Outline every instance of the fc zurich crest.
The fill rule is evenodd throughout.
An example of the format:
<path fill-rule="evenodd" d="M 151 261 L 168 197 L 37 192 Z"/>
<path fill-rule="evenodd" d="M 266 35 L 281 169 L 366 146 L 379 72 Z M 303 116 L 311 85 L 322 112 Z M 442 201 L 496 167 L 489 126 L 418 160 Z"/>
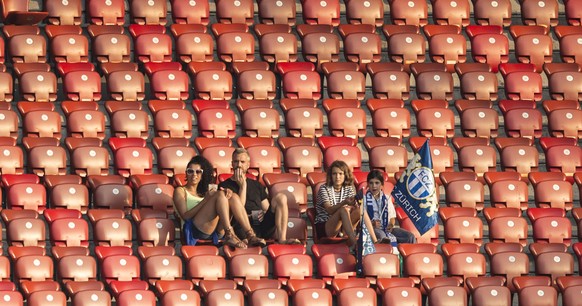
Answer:
<path fill-rule="evenodd" d="M 408 177 L 406 184 L 407 190 L 411 197 L 417 200 L 423 200 L 433 195 L 435 191 L 435 185 L 434 178 L 432 172 L 429 168 L 425 167 L 421 167 L 414 170 Z"/>

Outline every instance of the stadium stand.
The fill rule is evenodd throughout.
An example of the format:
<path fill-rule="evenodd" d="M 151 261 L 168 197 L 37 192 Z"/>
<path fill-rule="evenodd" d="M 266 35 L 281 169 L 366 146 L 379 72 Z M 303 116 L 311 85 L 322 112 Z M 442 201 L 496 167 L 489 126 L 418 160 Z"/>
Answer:
<path fill-rule="evenodd" d="M 187 305 L 424 305 L 566 305 L 579 305 L 582 289 L 582 141 L 582 25 L 582 6 L 580 0 L 256 0 L 0 0 L 0 196 L 1 200 L 0 302 L 8 306 Z M 343 159 L 355 170 L 356 183 L 363 188 L 367 171 L 377 168 L 386 172 L 385 193 L 392 189 L 413 156 L 429 138 L 440 207 L 438 225 L 421 237 L 402 209 L 396 209 L 399 225 L 415 233 L 418 244 L 379 248 L 365 258 L 361 276 L 356 273 L 356 258 L 341 238 L 317 237 L 313 231 L 314 197 L 332 160 Z M 190 158 L 199 154 L 210 160 L 220 181 L 230 176 L 232 151 L 244 146 L 252 156 L 251 176 L 267 186 L 271 194 L 284 192 L 290 198 L 288 235 L 304 244 L 291 246 L 271 244 L 265 248 L 233 249 L 202 240 L 198 246 L 187 246 L 171 201 L 174 188 L 185 183 L 185 165 Z"/>

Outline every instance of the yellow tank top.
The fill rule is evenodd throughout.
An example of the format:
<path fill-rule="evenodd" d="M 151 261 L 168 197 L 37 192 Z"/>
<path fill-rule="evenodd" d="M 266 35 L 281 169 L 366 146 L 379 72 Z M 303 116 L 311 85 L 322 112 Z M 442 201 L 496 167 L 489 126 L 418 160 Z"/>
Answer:
<path fill-rule="evenodd" d="M 186 201 L 187 211 L 191 210 L 192 209 L 198 205 L 203 199 L 203 197 L 198 197 L 200 196 L 193 195 L 190 193 L 184 188 L 183 189 L 186 195 Z M 184 221 L 182 219 L 182 226 Z"/>

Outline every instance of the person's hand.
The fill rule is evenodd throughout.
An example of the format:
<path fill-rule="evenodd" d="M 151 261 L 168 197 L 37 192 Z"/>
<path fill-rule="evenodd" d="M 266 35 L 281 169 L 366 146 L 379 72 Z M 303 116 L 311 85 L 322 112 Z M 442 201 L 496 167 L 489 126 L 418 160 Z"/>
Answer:
<path fill-rule="evenodd" d="M 263 212 L 262 210 L 258 212 L 257 217 L 258 221 L 261 222 L 264 220 L 264 214 L 265 216 L 264 210 Z"/>
<path fill-rule="evenodd" d="M 232 197 L 233 193 L 231 189 L 220 188 L 220 190 L 221 190 L 225 193 L 225 197 L 228 199 L 230 199 Z"/>
<path fill-rule="evenodd" d="M 346 205 L 350 206 L 354 206 L 356 202 L 354 196 L 350 197 L 349 197 L 345 199 L 344 198 L 343 204 Z"/>
<path fill-rule="evenodd" d="M 253 210 L 251 213 L 251 217 L 253 221 L 253 223 L 260 223 L 263 221 L 265 212 L 261 210 Z"/>
<path fill-rule="evenodd" d="M 246 183 L 246 178 L 245 174 L 242 169 L 243 168 L 236 168 L 235 170 L 234 168 L 234 173 L 232 177 L 233 181 L 235 181 L 239 186 L 239 187 Z"/>
<path fill-rule="evenodd" d="M 394 225 L 392 224 L 388 224 L 386 228 L 386 231 L 391 232 L 394 227 Z"/>
<path fill-rule="evenodd" d="M 379 229 L 381 225 L 381 224 L 379 220 L 372 220 L 371 223 L 372 221 L 372 226 L 375 228 Z"/>

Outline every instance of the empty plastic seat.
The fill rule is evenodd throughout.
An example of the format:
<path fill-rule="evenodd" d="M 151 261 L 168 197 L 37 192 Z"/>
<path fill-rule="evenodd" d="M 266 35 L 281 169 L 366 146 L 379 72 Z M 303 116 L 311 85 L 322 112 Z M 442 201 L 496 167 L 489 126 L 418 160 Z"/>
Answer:
<path fill-rule="evenodd" d="M 123 25 L 125 16 L 125 2 L 122 0 L 112 0 L 109 2 L 104 2 L 100 0 L 90 0 L 86 5 L 87 12 L 88 18 L 92 24 L 103 25 Z"/>
<path fill-rule="evenodd" d="M 167 11 L 167 1 L 160 1 L 132 0 L 130 3 L 130 8 L 131 16 L 133 23 L 139 24 L 143 24 L 164 25 L 167 23 L 166 17 Z"/>
<path fill-rule="evenodd" d="M 446 65 L 448 71 L 452 72 L 454 63 L 464 63 L 466 60 L 466 40 L 460 33 L 460 27 L 452 25 L 426 25 L 423 29 L 429 40 L 429 53 L 433 62 L 442 63 Z"/>
<path fill-rule="evenodd" d="M 208 109 L 201 111 L 198 117 L 198 127 L 200 136 L 215 138 L 232 138 L 236 135 L 235 126 L 235 115 L 233 111 L 229 109 Z"/>
<path fill-rule="evenodd" d="M 110 183 L 106 183 L 98 186 L 94 188 L 93 193 L 93 208 L 100 208 L 119 209 L 128 210 L 132 208 L 133 200 L 133 193 L 131 188 L 127 185 Z"/>
<path fill-rule="evenodd" d="M 363 100 L 365 96 L 365 76 L 362 72 L 341 71 L 337 71 L 330 74 L 327 78 L 328 95 L 332 98 L 337 99 L 354 99 Z"/>
<path fill-rule="evenodd" d="M 97 280 L 97 267 L 95 258 L 87 255 L 70 255 L 62 258 L 57 262 L 57 273 L 60 280 L 66 285 L 67 293 L 73 295 L 81 291 L 88 290 L 104 290 L 104 284 Z"/>
<path fill-rule="evenodd" d="M 7 53 L 11 53 L 12 63 L 43 63 L 47 61 L 47 44 L 45 39 L 39 33 L 38 28 L 31 31 L 20 33 L 16 32 L 6 36 L 9 38 L 7 46 Z M 6 35 L 6 26 L 4 29 Z"/>
<path fill-rule="evenodd" d="M 445 64 L 431 63 L 422 64 L 418 63 L 416 64 L 412 64 L 410 68 L 415 76 L 417 96 L 421 99 L 428 100 L 433 99 L 452 100 L 453 88 L 453 81 L 451 73 L 447 72 Z"/>
<path fill-rule="evenodd" d="M 469 25 L 470 21 L 470 9 L 469 0 L 463 0 L 459 1 L 455 0 L 436 0 L 432 2 L 433 8 L 433 17 L 436 24 L 445 25 L 455 25 L 461 27 Z"/>
<path fill-rule="evenodd" d="M 396 25 L 414 25 L 419 27 L 428 24 L 428 5 L 426 1 L 418 0 L 414 0 L 410 1 L 406 0 L 395 0 L 389 1 L 390 7 L 390 15 L 392 23 Z"/>
<path fill-rule="evenodd" d="M 77 34 L 62 34 L 54 37 L 51 41 L 51 51 L 53 58 L 54 62 L 64 62 L 71 63 L 88 62 L 88 53 L 89 45 L 88 40 L 85 36 Z"/>
<path fill-rule="evenodd" d="M 179 24 L 198 24 L 207 25 L 209 22 L 210 13 L 209 10 L 209 1 L 201 1 L 179 0 L 175 0 L 171 1 L 172 9 L 172 16 L 174 23 Z"/>
<path fill-rule="evenodd" d="M 571 211 L 573 203 L 573 195 L 572 184 L 569 182 L 561 180 L 548 180 L 546 181 L 542 181 L 534 185 L 535 198 L 536 206 L 543 208 L 551 207 L 554 208 L 559 208 Z"/>
<path fill-rule="evenodd" d="M 540 25 L 549 28 L 549 27 L 558 25 L 558 1 L 554 0 L 535 1 L 531 0 L 525 0 L 520 3 L 522 21 L 524 25 Z"/>
<path fill-rule="evenodd" d="M 131 138 L 140 138 L 147 139 L 149 136 L 149 120 L 148 116 L 145 111 L 137 110 L 120 110 L 113 113 L 111 117 L 111 128 L 112 132 L 116 137 Z"/>
<path fill-rule="evenodd" d="M 344 37 L 344 54 L 347 61 L 358 63 L 361 71 L 366 71 L 366 64 L 373 62 L 379 62 L 381 58 L 381 40 L 379 35 L 374 33 L 359 32 L 357 29 L 353 32 L 349 33 Z"/>
<path fill-rule="evenodd" d="M 511 25 L 512 9 L 511 2 L 508 0 L 477 0 L 473 2 L 473 8 L 475 23 L 479 25 L 486 25 L 507 26 Z"/>
<path fill-rule="evenodd" d="M 169 35 L 161 33 L 147 33 L 139 35 L 135 38 L 134 49 L 135 55 L 137 60 L 143 63 L 154 62 L 158 63 L 163 62 L 171 62 L 172 58 L 172 41 Z"/>
<path fill-rule="evenodd" d="M 46 290 L 41 290 L 43 291 L 32 292 L 28 298 L 27 305 L 34 306 L 63 306 L 67 305 L 67 298 L 65 294 L 60 291 Z"/>
<path fill-rule="evenodd" d="M 481 178 L 485 172 L 491 171 L 495 171 L 496 167 L 496 159 L 497 161 L 496 153 L 494 148 L 489 146 L 475 145 L 471 145 L 461 148 L 458 152 L 458 160 L 459 170 L 475 172 Z"/>
<path fill-rule="evenodd" d="M 233 62 L 252 62 L 255 58 L 254 54 L 255 52 L 255 42 L 254 37 L 252 34 L 244 32 L 227 32 L 218 36 L 216 40 L 217 50 L 218 55 L 221 60 L 228 63 Z"/>
<path fill-rule="evenodd" d="M 302 11 L 304 22 L 311 25 L 316 24 L 338 26 L 340 22 L 340 8 L 339 1 L 335 0 L 325 1 L 318 2 L 304 1 L 300 4 L 302 4 Z"/>
<path fill-rule="evenodd" d="M 297 39 L 294 34 L 287 31 L 281 31 L 277 30 L 278 25 L 272 25 L 273 29 L 270 29 L 264 33 L 261 34 L 259 38 L 259 47 L 261 58 L 265 61 L 270 63 L 287 62 L 293 62 L 297 60 Z"/>
<path fill-rule="evenodd" d="M 498 70 L 499 63 L 505 63 L 509 61 L 509 39 L 503 34 L 501 26 L 467 26 L 467 32 L 471 40 L 471 52 L 474 62 L 486 63 L 491 67 L 491 71 L 496 73 Z"/>
<path fill-rule="evenodd" d="M 8 223 L 6 229 L 8 242 L 9 246 L 25 247 L 32 246 L 39 246 L 44 248 L 46 236 L 45 231 L 45 225 L 42 220 L 33 218 L 21 218 L 19 219 L 15 219 Z"/>
<path fill-rule="evenodd" d="M 425 50 L 427 46 L 427 43 L 423 35 L 419 34 L 418 27 L 414 26 L 403 26 L 405 27 L 384 25 L 383 30 L 388 42 L 388 55 L 392 61 L 406 65 L 414 63 L 421 63 L 425 61 Z"/>
<path fill-rule="evenodd" d="M 19 79 L 19 84 L 21 93 L 26 101 L 47 102 L 55 101 L 57 97 L 57 87 L 55 74 L 51 72 L 43 72 L 38 71 L 34 72 L 28 72 L 21 75 Z"/>
<path fill-rule="evenodd" d="M 546 167 L 547 171 L 556 171 L 564 173 L 567 177 L 571 177 L 575 172 L 579 172 L 582 168 L 582 150 L 579 146 L 557 145 L 552 147 L 551 147 L 546 150 Z"/>
<path fill-rule="evenodd" d="M 130 39 L 127 35 L 121 34 L 102 34 L 95 37 L 93 40 L 92 50 L 96 60 L 100 63 L 116 63 L 129 62 L 131 57 L 130 52 L 131 44 Z"/>
<path fill-rule="evenodd" d="M 582 115 L 582 111 L 577 109 L 557 109 L 550 112 L 548 116 L 548 127 L 553 137 L 559 137 L 582 138 L 582 127 L 580 124 Z"/>
<path fill-rule="evenodd" d="M 552 39 L 546 34 L 547 28 L 540 26 L 511 26 L 510 32 L 515 41 L 515 49 L 517 60 L 521 63 L 530 63 L 535 65 L 537 72 L 541 72 L 543 63 L 552 63 Z"/>
<path fill-rule="evenodd" d="M 567 218 L 561 217 L 543 217 L 533 222 L 533 233 L 534 241 L 539 242 L 546 242 L 546 241 L 551 243 L 555 242 L 570 245 L 572 237 L 572 226 L 570 222 Z"/>
<path fill-rule="evenodd" d="M 50 0 L 45 2 L 44 8 L 48 13 L 48 23 L 56 25 L 80 25 L 82 17 L 82 2 L 79 0 L 68 1 L 64 2 L 56 0 Z"/>
<path fill-rule="evenodd" d="M 194 86 L 197 98 L 208 100 L 227 100 L 232 98 L 233 86 L 232 75 L 228 72 L 221 70 L 207 70 L 205 71 L 201 71 L 196 74 L 193 79 Z"/>
<path fill-rule="evenodd" d="M 445 138 L 454 136 L 454 115 L 452 111 L 446 108 L 433 107 L 429 106 L 416 110 L 417 116 L 417 127 L 419 135 L 426 137 L 434 137 Z"/>
<path fill-rule="evenodd" d="M 7 102 L 11 102 L 13 98 L 13 79 L 11 74 L 3 72 L 0 72 L 0 101 Z"/>
<path fill-rule="evenodd" d="M 187 100 L 189 97 L 188 90 L 189 92 L 189 78 L 185 71 L 178 71 L 164 70 L 155 72 L 150 78 L 150 82 L 153 94 L 155 98 L 163 100 Z"/>
<path fill-rule="evenodd" d="M 331 32 L 322 31 L 318 31 L 314 28 L 310 28 L 306 27 L 305 33 L 302 37 L 302 52 L 305 60 L 315 64 L 318 68 L 322 63 L 329 62 L 335 62 L 339 60 L 339 52 L 340 50 L 339 37 Z"/>
<path fill-rule="evenodd" d="M 341 107 L 339 108 L 333 109 L 328 112 L 328 125 L 331 135 L 339 137 L 348 137 L 357 139 L 366 135 L 366 122 L 364 110 L 360 108 L 347 108 Z"/>
<path fill-rule="evenodd" d="M 216 10 L 217 20 L 219 23 L 236 24 L 243 24 L 252 25 L 254 22 L 253 18 L 254 14 L 253 9 L 253 2 L 248 0 L 235 2 L 229 1 L 220 0 L 216 2 Z"/>
<path fill-rule="evenodd" d="M 461 80 L 461 91 L 464 98 L 470 100 L 496 100 L 498 97 L 498 83 L 496 74 L 492 72 L 490 67 L 486 64 L 482 63 L 470 63 L 465 64 L 456 64 L 455 69 L 460 76 Z"/>
<path fill-rule="evenodd" d="M 321 90 L 321 77 L 317 72 L 311 71 L 292 71 L 284 74 L 283 76 L 282 83 L 283 93 L 286 98 L 299 99 L 312 99 L 316 100 L 320 99 L 322 95 Z"/>
<path fill-rule="evenodd" d="M 513 279 L 514 284 L 518 289 L 518 295 L 519 305 L 548 305 L 553 306 L 558 305 L 557 297 L 558 295 L 557 291 L 554 287 L 550 286 L 551 282 L 550 277 L 540 276 L 524 276 L 520 277 L 517 277 Z"/>
<path fill-rule="evenodd" d="M 288 135 L 295 137 L 315 137 L 323 135 L 323 113 L 320 108 L 302 107 L 296 107 L 298 108 L 289 109 L 285 115 L 285 126 Z"/>
<path fill-rule="evenodd" d="M 145 97 L 145 81 L 144 76 L 141 72 L 133 71 L 115 71 L 107 75 L 107 86 L 110 97 L 117 101 L 142 101 Z"/>
<path fill-rule="evenodd" d="M 490 183 L 491 199 L 491 205 L 495 207 L 510 207 L 519 208 L 524 211 L 528 206 L 528 186 L 524 181 L 512 179 L 501 179 Z"/>
<path fill-rule="evenodd" d="M 475 217 L 454 217 L 447 220 L 444 227 L 445 229 L 445 240 L 448 242 L 475 243 L 479 245 L 482 243 L 483 233 L 483 225 L 479 218 Z"/>
<path fill-rule="evenodd" d="M 490 241 L 495 242 L 515 242 L 524 245 L 526 244 L 528 235 L 527 234 L 527 221 L 520 217 L 511 217 L 498 217 L 492 220 L 491 219 L 489 233 L 490 237 Z"/>
<path fill-rule="evenodd" d="M 270 71 L 248 70 L 239 74 L 238 81 L 238 89 L 240 98 L 247 99 L 255 99 L 259 100 L 268 99 L 270 100 L 275 98 L 276 94 L 276 77 L 274 73 Z"/>
<path fill-rule="evenodd" d="M 28 165 L 32 172 L 40 176 L 49 175 L 66 174 L 66 153 L 63 147 L 43 146 L 39 146 L 30 150 L 28 158 L 29 165 Z"/>
<path fill-rule="evenodd" d="M 42 212 L 46 207 L 46 190 L 44 186 L 40 184 L 36 183 L 21 183 L 19 184 L 15 184 L 8 188 L 6 195 L 6 207 L 10 209 L 28 209 L 35 210 L 42 213 Z"/>
<path fill-rule="evenodd" d="M 74 150 L 71 155 L 71 166 L 75 173 L 83 177 L 90 175 L 103 175 L 108 173 L 109 165 L 109 152 L 104 147 L 93 147 L 90 146 L 86 147 L 81 147 Z"/>
<path fill-rule="evenodd" d="M 186 63 L 193 62 L 204 62 L 211 61 L 213 57 L 214 47 L 214 41 L 211 35 L 206 33 L 184 33 L 177 37 L 176 42 L 176 54 L 179 60 Z"/>
<path fill-rule="evenodd" d="M 405 257 L 403 263 L 403 275 L 404 275 L 412 279 L 416 284 L 420 284 L 420 281 L 425 278 L 432 278 L 443 275 L 443 259 L 440 254 L 430 253 L 415 253 Z"/>
<path fill-rule="evenodd" d="M 428 297 L 429 305 L 468 305 L 468 297 L 464 288 L 456 286 L 448 286 L 444 286 L 436 287 L 430 290 Z"/>
<path fill-rule="evenodd" d="M 284 0 L 282 1 L 274 3 L 270 1 L 258 1 L 258 11 L 259 19 L 262 24 L 286 24 L 290 26 L 295 25 L 296 21 L 296 7 L 295 2 L 288 0 Z"/>
<path fill-rule="evenodd" d="M 91 71 L 74 71 L 66 74 L 63 79 L 64 88 L 63 89 L 68 98 L 74 101 L 96 101 L 101 99 L 101 77 L 97 72 Z"/>
<path fill-rule="evenodd" d="M 94 240 L 96 245 L 105 246 L 132 246 L 132 229 L 130 221 L 126 219 L 110 218 L 105 219 L 102 219 L 96 222 L 94 228 Z M 104 263 L 102 267 L 105 281 L 109 277 L 105 276 L 113 272 L 113 275 L 127 275 L 124 273 L 132 273 L 129 271 L 123 272 L 123 268 L 115 269 L 118 271 L 111 271 L 107 272 L 106 264 Z M 139 263 L 138 265 L 138 274 L 139 272 Z M 109 257 L 115 257 L 114 255 Z"/>

